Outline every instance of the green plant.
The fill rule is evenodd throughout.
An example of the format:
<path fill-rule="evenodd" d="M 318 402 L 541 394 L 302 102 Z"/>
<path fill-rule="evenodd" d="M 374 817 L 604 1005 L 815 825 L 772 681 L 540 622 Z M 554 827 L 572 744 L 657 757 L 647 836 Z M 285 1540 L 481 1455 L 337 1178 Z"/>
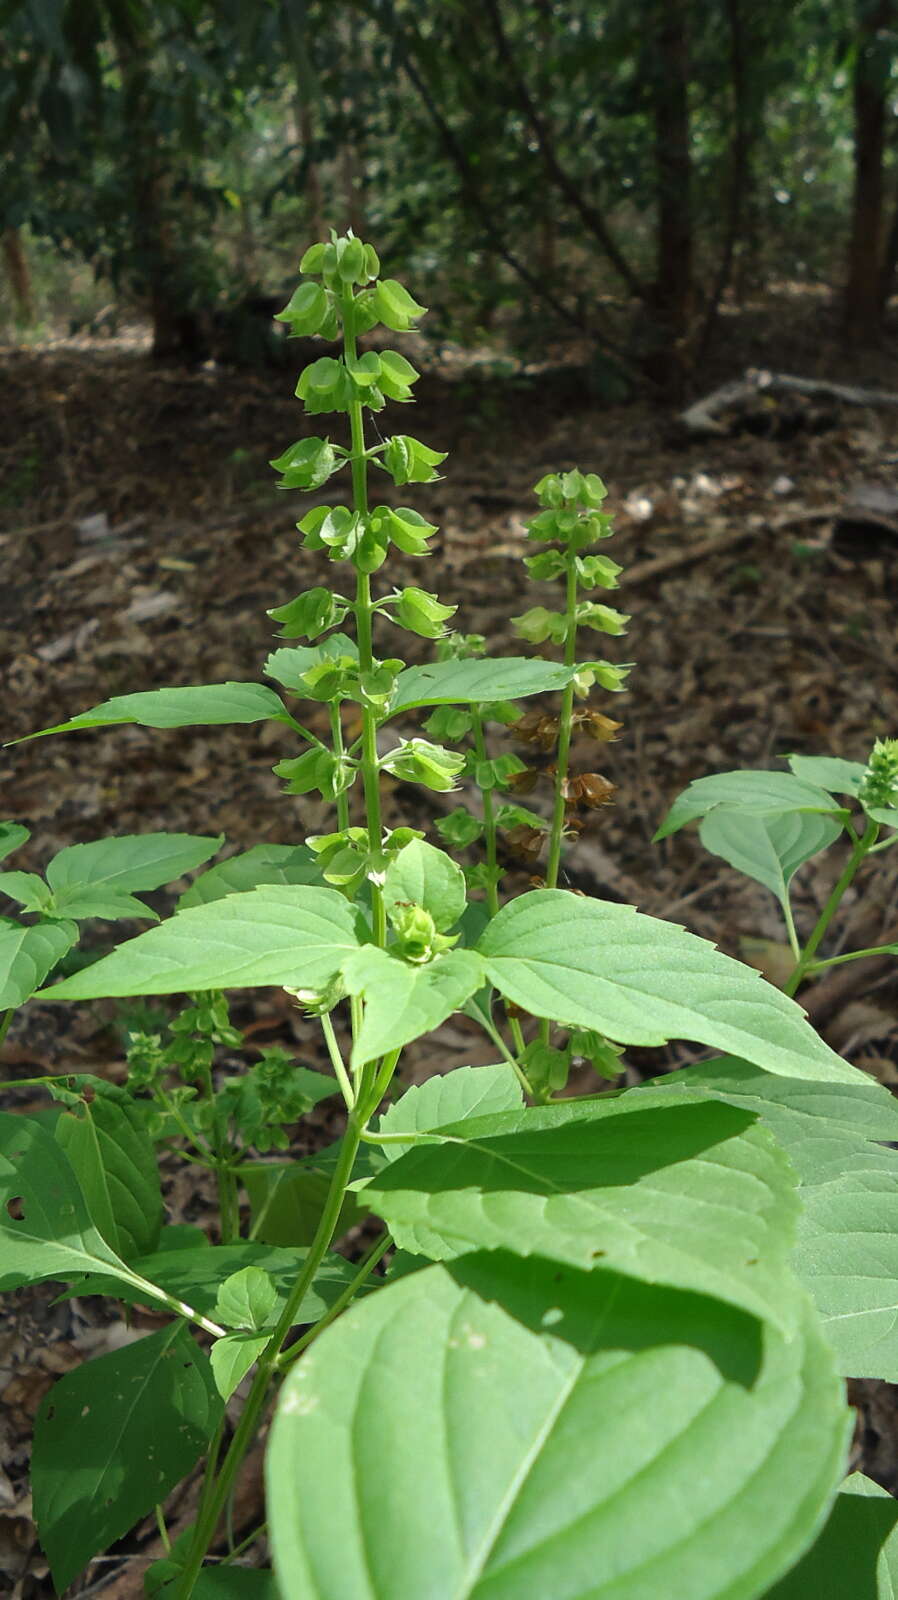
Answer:
<path fill-rule="evenodd" d="M 0 1285 L 62 1278 L 70 1291 L 163 1303 L 174 1315 L 165 1328 L 60 1379 L 36 1425 L 33 1500 L 58 1589 L 154 1506 L 206 1455 L 196 1521 L 147 1575 L 148 1595 L 232 1594 L 238 1545 L 213 1558 L 239 1468 L 276 1395 L 268 1455 L 268 1525 L 280 1594 L 304 1600 L 600 1596 L 605 1600 L 730 1600 L 819 1594 L 820 1549 L 897 1570 L 881 1521 L 857 1514 L 865 1481 L 840 1495 L 849 1423 L 840 1374 L 898 1377 L 893 1285 L 883 1277 L 898 1242 L 895 1172 L 898 1114 L 888 1093 L 828 1049 L 791 999 L 683 928 L 555 887 L 572 805 L 600 776 L 569 768 L 576 691 L 620 688 L 625 667 L 578 657 L 579 627 L 620 634 L 627 619 L 580 591 L 617 585 L 618 566 L 589 548 L 611 531 L 599 478 L 574 471 L 540 480 L 531 572 L 565 582 L 562 610 L 535 608 L 517 620 L 524 638 L 559 648 L 564 659 L 488 658 L 471 638 L 439 644 L 452 609 L 417 585 L 373 593 L 390 549 L 425 558 L 436 529 L 413 509 L 368 499 L 372 470 L 400 488 L 433 479 L 444 455 L 406 434 L 367 441 L 364 413 L 410 400 L 417 372 L 401 354 L 357 343 L 377 322 L 401 334 L 424 312 L 400 284 L 381 277 L 376 252 L 351 235 L 311 247 L 283 319 L 294 336 L 343 337 L 343 355 L 314 361 L 296 386 L 308 414 L 343 413 L 348 442 L 304 436 L 275 461 L 285 487 L 314 491 L 348 467 L 350 505 L 317 504 L 298 524 L 307 546 L 346 568 L 349 593 L 320 585 L 271 610 L 284 638 L 309 641 L 275 649 L 265 671 L 291 698 L 327 705 L 331 739 L 319 739 L 272 688 L 249 682 L 164 689 L 109 700 L 48 732 L 132 722 L 158 727 L 273 720 L 299 748 L 276 765 L 290 795 L 317 792 L 334 803 L 335 829 L 296 846 L 258 846 L 198 876 L 171 918 L 45 990 L 44 1002 L 172 993 L 195 997 L 168 1033 L 133 1038 L 127 1091 L 67 1080 L 56 1127 L 12 1115 L 1 1119 Z M 215 1049 L 238 1047 L 222 991 L 279 984 L 318 1022 L 347 1118 L 342 1138 L 310 1162 L 254 1162 L 323 1086 L 281 1055 L 216 1084 Z M 515 726 L 514 701 L 557 690 L 560 708 L 525 725 L 526 738 L 554 755 L 549 826 L 509 821 L 547 839 L 546 884 L 500 905 L 496 794 L 524 764 L 488 756 L 483 723 Z M 482 793 L 482 815 L 443 829 L 461 847 L 485 836 L 486 872 L 469 874 L 413 827 L 383 828 L 380 774 L 447 792 L 466 770 Z M 185 1157 L 215 1170 L 222 1200 L 221 1243 L 161 1226 L 153 1143 L 181 1134 Z M 686 1039 L 728 1054 L 636 1089 L 558 1100 L 571 1054 L 588 1056 L 613 1077 L 621 1047 Z M 403 1049 L 461 1009 L 482 1024 L 501 1060 L 458 1069 L 392 1098 Z M 841 806 L 796 771 L 776 807 L 821 847 L 846 820 Z M 665 832 L 733 797 L 784 789 L 774 774 L 747 774 L 676 803 Z M 893 826 L 894 749 L 884 747 L 857 786 L 873 826 Z M 418 666 L 375 654 L 375 628 L 387 623 L 438 643 L 437 660 Z M 331 1249 L 348 1216 L 362 1210 L 384 1225 L 354 1267 Z M 587 703 L 585 730 L 604 741 L 618 726 Z M 273 1594 L 271 1574 L 243 1572 L 246 1594 Z M 229 1440 L 223 1402 L 249 1379 Z M 393 729 L 424 709 L 432 738 Z M 115 1199 L 124 1177 L 139 1205 L 128 1222 Z M 242 1237 L 238 1183 L 250 1198 L 250 1237 Z M 796 956 L 804 974 L 818 957 L 814 936 Z"/>

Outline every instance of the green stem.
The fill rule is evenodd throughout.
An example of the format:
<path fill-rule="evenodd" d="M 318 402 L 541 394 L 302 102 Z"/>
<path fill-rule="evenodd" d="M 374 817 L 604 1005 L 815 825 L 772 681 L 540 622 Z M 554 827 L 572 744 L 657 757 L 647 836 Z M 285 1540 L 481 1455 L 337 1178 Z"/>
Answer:
<path fill-rule="evenodd" d="M 370 1275 L 393 1243 L 392 1235 L 385 1233 L 375 1243 L 359 1264 L 358 1271 L 319 1321 L 278 1357 L 278 1370 L 286 1370 L 298 1357 L 342 1312 L 355 1296 L 362 1284 Z"/>
<path fill-rule="evenodd" d="M 549 838 L 549 848 L 545 879 L 547 888 L 553 889 L 557 886 L 562 850 L 566 806 L 565 791 L 568 771 L 574 697 L 574 687 L 572 682 L 563 690 L 559 721 L 559 733 L 555 772 L 553 813 Z M 576 660 L 577 627 L 576 622 L 577 590 L 577 575 L 572 554 L 568 556 L 565 617 L 567 626 L 564 657 L 565 666 L 572 667 Z"/>
<path fill-rule="evenodd" d="M 497 876 L 497 831 L 492 790 L 481 789 L 481 797 L 484 825 L 484 839 L 488 877 L 486 896 L 487 904 L 491 917 L 498 914 L 499 906 Z M 483 719 L 475 709 L 472 714 L 472 728 L 475 752 L 478 762 L 486 762 L 487 758 Z"/>
<path fill-rule="evenodd" d="M 355 1095 L 341 1053 L 331 1018 L 330 1013 L 322 1013 L 320 1020 L 330 1059 L 348 1109 L 351 1113 L 355 1105 Z"/>
<path fill-rule="evenodd" d="M 333 1238 L 360 1142 L 361 1124 L 351 1114 L 318 1227 L 303 1269 L 292 1289 L 271 1338 L 258 1360 L 257 1369 L 244 1409 L 217 1478 L 198 1516 L 192 1547 L 176 1592 L 177 1600 L 190 1600 L 199 1574 L 241 1463 L 255 1436 L 284 1340 L 295 1323 L 297 1313 Z"/>
<path fill-rule="evenodd" d="M 225 1566 L 234 1561 L 267 1532 L 267 1521 L 261 1524 L 237 1544 L 222 1559 L 217 1565 Z"/>
<path fill-rule="evenodd" d="M 787 898 L 781 903 L 791 951 L 796 962 L 801 961 L 801 947 L 794 921 L 794 918 L 787 891 Z"/>
<path fill-rule="evenodd" d="M 361 1123 L 365 1126 L 380 1104 L 393 1075 L 401 1053 L 401 1046 L 385 1055 L 375 1073 L 372 1082 L 364 1100 L 359 1100 L 362 1107 L 360 1114 Z"/>
<path fill-rule="evenodd" d="M 170 1555 L 171 1551 L 171 1542 L 165 1520 L 162 1505 L 157 1503 L 154 1508 L 156 1521 L 159 1534 L 166 1555 Z"/>
<path fill-rule="evenodd" d="M 6 1011 L 0 1024 L 0 1046 L 4 1041 L 16 1009 L 15 1007 L 11 1007 Z"/>
<path fill-rule="evenodd" d="M 370 851 L 375 854 L 381 850 L 382 830 L 377 742 L 377 719 L 373 708 L 363 698 L 361 704 L 362 729 L 361 770 Z M 351 440 L 351 468 L 354 511 L 362 518 L 368 517 L 367 453 L 365 449 L 363 403 L 354 396 L 348 406 Z M 355 613 L 360 675 L 362 679 L 373 671 L 372 597 L 369 574 L 357 569 Z M 348 363 L 357 360 L 354 298 L 350 290 L 342 301 L 344 336 L 344 354 Z M 374 942 L 382 948 L 386 943 L 386 919 L 381 887 L 371 882 L 371 894 Z"/>
<path fill-rule="evenodd" d="M 808 976 L 834 966 L 861 959 L 893 954 L 894 948 L 887 946 L 867 948 L 834 957 L 812 962 L 805 968 L 805 975 Z"/>
<path fill-rule="evenodd" d="M 339 760 L 345 755 L 340 703 L 334 700 L 329 706 L 331 734 L 333 752 Z M 341 790 L 336 797 L 337 827 L 339 831 L 345 831 L 350 825 L 348 790 Z"/>
<path fill-rule="evenodd" d="M 222 1162 L 216 1168 L 220 1218 L 220 1240 L 223 1245 L 232 1243 L 240 1239 L 238 1182 L 231 1166 Z"/>
<path fill-rule="evenodd" d="M 784 989 L 786 996 L 794 996 L 812 963 L 820 943 L 845 893 L 864 858 L 873 846 L 878 836 L 879 828 L 875 822 L 869 822 L 862 836 L 856 837 L 847 863 L 831 893 Z"/>
<path fill-rule="evenodd" d="M 500 1033 L 489 1016 L 478 1008 L 478 1017 L 483 1027 L 507 1063 L 512 1066 L 526 1094 L 532 1099 L 537 1099 L 535 1092 L 519 1062 L 508 1048 Z"/>

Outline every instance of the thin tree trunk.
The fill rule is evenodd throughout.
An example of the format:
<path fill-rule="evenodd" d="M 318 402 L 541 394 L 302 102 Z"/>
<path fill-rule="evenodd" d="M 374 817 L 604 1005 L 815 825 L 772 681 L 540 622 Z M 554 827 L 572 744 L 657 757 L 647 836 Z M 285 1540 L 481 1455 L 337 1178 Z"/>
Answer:
<path fill-rule="evenodd" d="M 752 135 L 748 89 L 748 56 L 742 0 L 726 0 L 730 47 L 730 83 L 732 103 L 732 119 L 725 232 L 720 264 L 707 305 L 696 358 L 697 367 L 703 365 L 713 339 L 722 299 L 731 282 L 737 247 L 741 236 L 746 199 L 751 177 L 750 158 Z"/>
<path fill-rule="evenodd" d="M 8 227 L 2 230 L 2 251 L 5 268 L 18 316 L 23 323 L 30 324 L 34 319 L 34 307 L 30 271 L 20 232 L 17 228 Z"/>
<path fill-rule="evenodd" d="M 688 333 L 693 298 L 693 261 L 689 95 L 689 59 L 687 27 L 684 0 L 662 0 L 657 12 L 657 69 L 653 79 L 657 212 L 657 248 L 656 303 L 674 340 L 684 341 Z"/>
<path fill-rule="evenodd" d="M 855 173 L 844 307 L 844 332 L 849 339 L 867 343 L 875 341 L 881 331 L 883 306 L 884 157 L 886 141 L 886 97 L 888 77 L 882 60 L 886 41 L 881 37 L 892 20 L 894 0 L 860 0 L 857 54 L 853 85 L 854 107 L 854 165 Z"/>

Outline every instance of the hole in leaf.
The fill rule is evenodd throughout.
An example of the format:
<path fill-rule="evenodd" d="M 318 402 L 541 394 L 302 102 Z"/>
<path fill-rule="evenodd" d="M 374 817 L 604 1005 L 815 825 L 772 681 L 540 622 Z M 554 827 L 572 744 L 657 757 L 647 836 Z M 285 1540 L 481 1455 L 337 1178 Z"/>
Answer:
<path fill-rule="evenodd" d="M 6 1211 L 11 1220 L 16 1221 L 23 1221 L 25 1216 L 24 1205 L 24 1201 L 22 1196 L 16 1196 L 9 1199 L 6 1203 Z"/>

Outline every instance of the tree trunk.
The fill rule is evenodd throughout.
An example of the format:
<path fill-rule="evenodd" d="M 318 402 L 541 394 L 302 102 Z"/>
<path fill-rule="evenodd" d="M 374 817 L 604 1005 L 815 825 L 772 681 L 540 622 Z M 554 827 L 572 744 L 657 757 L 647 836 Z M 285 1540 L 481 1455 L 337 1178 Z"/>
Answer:
<path fill-rule="evenodd" d="M 685 386 L 693 296 L 693 261 L 687 0 L 656 0 L 651 16 L 652 92 L 655 145 L 656 195 L 656 276 L 653 305 L 658 319 L 649 361 L 655 375 L 675 394 Z"/>
<path fill-rule="evenodd" d="M 881 332 L 883 309 L 884 156 L 886 140 L 888 65 L 886 32 L 893 17 L 894 0 L 859 0 L 857 51 L 853 86 L 854 108 L 854 185 L 844 308 L 844 331 L 847 338 L 864 343 L 874 342 Z"/>
<path fill-rule="evenodd" d="M 7 227 L 2 231 L 2 250 L 4 263 L 18 317 L 25 325 L 34 321 L 34 306 L 32 293 L 30 272 L 20 233 L 17 228 Z"/>

